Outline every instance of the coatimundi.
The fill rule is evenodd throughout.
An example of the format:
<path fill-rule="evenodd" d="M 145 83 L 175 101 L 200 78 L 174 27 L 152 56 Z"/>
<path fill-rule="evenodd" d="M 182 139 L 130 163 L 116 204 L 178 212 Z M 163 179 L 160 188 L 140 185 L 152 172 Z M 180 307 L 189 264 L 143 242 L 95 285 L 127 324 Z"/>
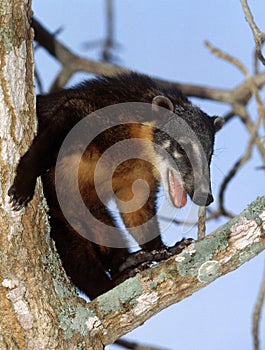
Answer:
<path fill-rule="evenodd" d="M 51 229 L 51 236 L 54 240 L 65 270 L 75 285 L 92 299 L 112 288 L 119 273 L 119 268 L 130 255 L 123 233 L 117 228 L 114 220 L 108 210 L 107 203 L 111 196 L 115 198 L 125 226 L 144 251 L 164 249 L 156 216 L 156 199 L 159 183 L 162 182 L 166 193 L 176 207 L 183 207 L 186 203 L 187 193 L 197 205 L 209 205 L 213 200 L 211 191 L 209 167 L 213 151 L 215 133 L 223 124 L 222 119 L 208 116 L 198 108 L 194 107 L 177 88 L 166 88 L 147 76 L 134 73 L 127 73 L 112 77 L 103 77 L 84 82 L 79 86 L 44 96 L 37 96 L 38 133 L 29 149 L 19 162 L 15 179 L 9 193 L 14 210 L 19 210 L 29 202 L 33 196 L 37 177 L 42 176 L 44 193 L 48 203 Z M 78 128 L 73 142 L 60 151 L 65 138 L 78 123 L 84 119 L 85 123 Z M 94 137 L 85 146 L 81 145 L 87 133 Z M 86 208 L 79 206 L 79 193 Z M 106 153 L 112 146 L 116 147 L 112 153 Z M 109 112 L 105 112 L 102 108 L 111 106 Z M 78 183 L 78 193 L 72 188 Z M 61 193 L 62 200 L 58 200 L 57 192 Z M 101 158 L 104 158 L 100 167 L 97 166 Z M 111 235 L 111 228 L 115 228 L 115 233 Z M 105 184 L 111 182 L 111 188 Z M 59 205 L 63 202 L 64 208 Z"/>

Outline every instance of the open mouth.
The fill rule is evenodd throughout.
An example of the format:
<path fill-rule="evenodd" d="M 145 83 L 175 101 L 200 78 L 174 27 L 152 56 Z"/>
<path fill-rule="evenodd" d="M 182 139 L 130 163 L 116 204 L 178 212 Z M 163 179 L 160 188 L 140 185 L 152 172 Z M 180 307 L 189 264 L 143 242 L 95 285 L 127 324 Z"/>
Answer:
<path fill-rule="evenodd" d="M 187 193 L 180 183 L 180 182 L 177 178 L 172 170 L 168 170 L 168 178 L 169 192 L 171 199 L 173 203 L 177 208 L 181 208 L 185 206 L 187 202 Z"/>

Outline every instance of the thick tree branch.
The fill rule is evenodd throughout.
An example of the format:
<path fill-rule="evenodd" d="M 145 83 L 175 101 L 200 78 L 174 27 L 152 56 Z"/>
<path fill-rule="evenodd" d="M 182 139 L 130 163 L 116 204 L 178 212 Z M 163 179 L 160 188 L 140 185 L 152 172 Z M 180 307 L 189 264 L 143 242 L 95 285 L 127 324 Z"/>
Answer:
<path fill-rule="evenodd" d="M 60 309 L 53 319 L 54 323 L 53 328 L 55 333 L 54 344 L 49 343 L 50 349 L 56 349 L 57 339 L 62 346 L 80 343 L 86 344 L 88 350 L 103 349 L 103 344 L 109 344 L 140 325 L 153 315 L 163 309 L 191 295 L 196 291 L 206 286 L 216 279 L 234 270 L 264 250 L 265 246 L 265 196 L 254 201 L 244 212 L 220 228 L 214 233 L 191 245 L 181 253 L 162 263 L 146 270 L 127 280 L 109 292 L 100 296 L 92 302 L 88 304 L 83 300 L 74 296 L 69 290 L 68 286 L 64 286 L 60 275 L 58 279 L 53 263 L 47 261 L 48 257 L 41 259 L 47 263 L 48 272 L 52 272 L 57 299 Z M 8 298 L 16 302 L 18 287 L 10 279 L 5 279 L 0 285 L 2 292 L 7 294 Z"/>
<path fill-rule="evenodd" d="M 234 270 L 264 250 L 265 246 L 265 196 L 254 201 L 246 210 L 213 233 L 205 238 L 191 245 L 180 254 L 127 280 L 109 292 L 102 295 L 88 305 L 91 315 L 85 321 L 86 331 L 82 323 L 83 331 L 102 339 L 104 344 L 114 341 L 123 335 L 140 325 L 157 312 L 191 295 L 196 291 L 204 287 L 216 279 Z M 75 319 L 75 315 L 71 314 L 64 319 L 65 328 L 63 332 L 73 332 L 78 330 L 66 319 Z"/>

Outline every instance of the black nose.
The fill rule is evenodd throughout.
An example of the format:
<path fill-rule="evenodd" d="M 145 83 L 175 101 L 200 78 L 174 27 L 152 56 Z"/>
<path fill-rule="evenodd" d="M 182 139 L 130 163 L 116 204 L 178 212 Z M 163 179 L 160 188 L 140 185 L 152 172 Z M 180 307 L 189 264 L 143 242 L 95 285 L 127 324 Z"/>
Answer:
<path fill-rule="evenodd" d="M 204 193 L 198 192 L 200 193 L 195 193 L 192 199 L 192 201 L 196 204 L 200 206 L 207 206 L 211 204 L 214 200 L 214 199 L 211 193 Z"/>

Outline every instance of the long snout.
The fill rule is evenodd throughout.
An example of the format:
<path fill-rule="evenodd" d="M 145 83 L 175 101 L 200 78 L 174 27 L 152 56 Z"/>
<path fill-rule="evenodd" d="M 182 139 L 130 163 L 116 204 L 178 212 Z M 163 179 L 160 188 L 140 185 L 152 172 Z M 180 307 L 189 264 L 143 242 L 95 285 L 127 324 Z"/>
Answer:
<path fill-rule="evenodd" d="M 212 196 L 211 192 L 197 192 L 199 191 L 195 192 L 193 196 L 192 197 L 192 201 L 196 204 L 200 206 L 207 206 L 211 204 L 214 200 L 213 196 Z"/>

